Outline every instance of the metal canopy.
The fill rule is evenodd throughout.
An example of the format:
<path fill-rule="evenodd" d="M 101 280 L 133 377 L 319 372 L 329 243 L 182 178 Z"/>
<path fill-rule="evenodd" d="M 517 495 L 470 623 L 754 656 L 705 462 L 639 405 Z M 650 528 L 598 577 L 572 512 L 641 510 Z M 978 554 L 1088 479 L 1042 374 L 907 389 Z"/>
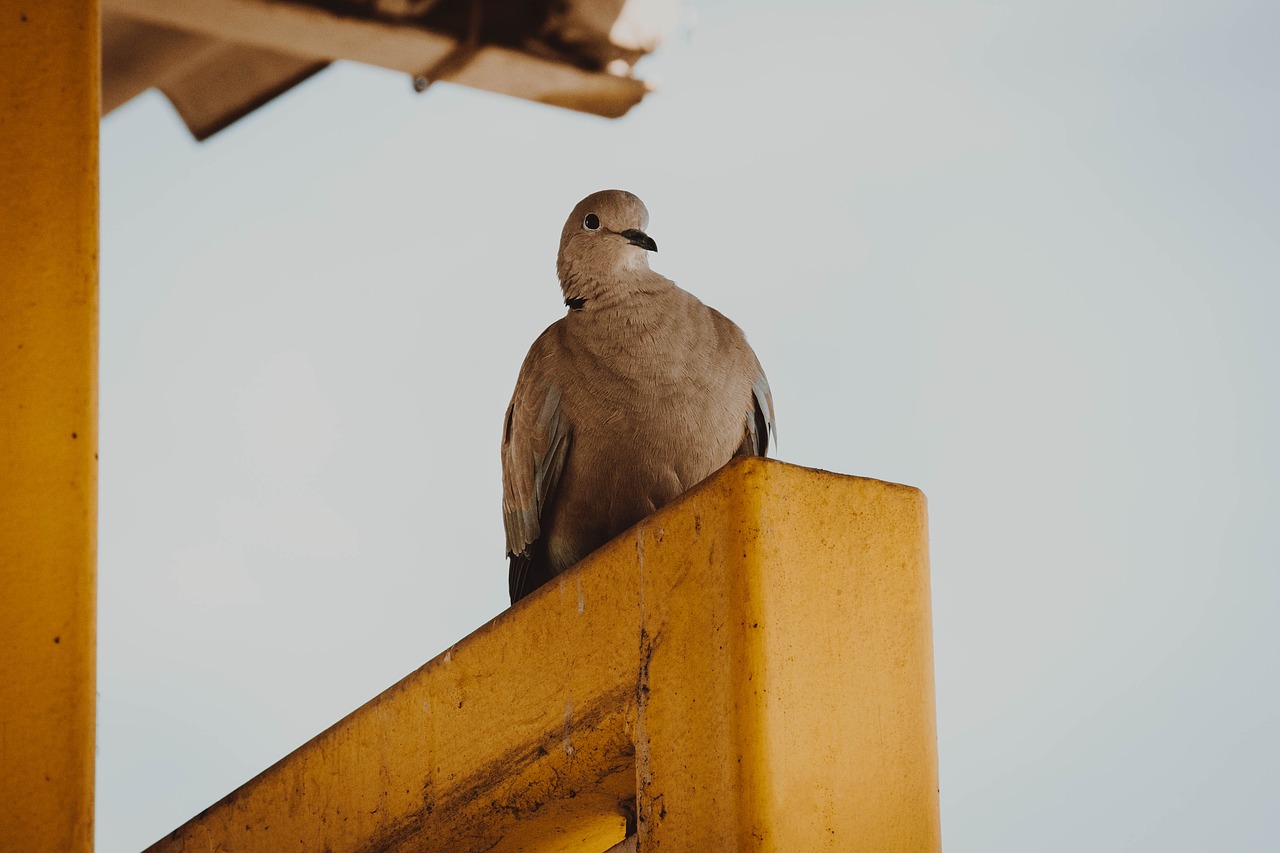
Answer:
<path fill-rule="evenodd" d="M 203 140 L 341 58 L 401 71 L 421 90 L 440 80 L 612 118 L 622 116 L 649 91 L 631 72 L 636 61 L 656 48 L 675 16 L 679 0 L 528 0 L 522 3 L 479 0 L 103 0 L 103 115 L 151 87 L 163 90 L 196 138 Z"/>

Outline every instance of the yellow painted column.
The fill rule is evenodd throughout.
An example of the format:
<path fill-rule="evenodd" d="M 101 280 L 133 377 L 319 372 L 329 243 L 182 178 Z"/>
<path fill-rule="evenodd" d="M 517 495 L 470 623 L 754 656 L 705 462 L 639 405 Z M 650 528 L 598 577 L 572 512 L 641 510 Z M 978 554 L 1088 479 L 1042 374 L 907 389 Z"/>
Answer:
<path fill-rule="evenodd" d="M 95 696 L 95 600 L 97 440 L 99 9 L 97 0 L 0 0 L 0 852 L 89 851 L 93 843 Z"/>
<path fill-rule="evenodd" d="M 640 851 L 828 851 L 832 853 L 935 852 L 941 850 L 926 507 L 924 495 L 915 488 L 750 459 L 734 460 L 730 477 L 715 478 L 682 503 L 683 512 L 661 512 L 636 527 L 643 676 L 636 735 Z"/>

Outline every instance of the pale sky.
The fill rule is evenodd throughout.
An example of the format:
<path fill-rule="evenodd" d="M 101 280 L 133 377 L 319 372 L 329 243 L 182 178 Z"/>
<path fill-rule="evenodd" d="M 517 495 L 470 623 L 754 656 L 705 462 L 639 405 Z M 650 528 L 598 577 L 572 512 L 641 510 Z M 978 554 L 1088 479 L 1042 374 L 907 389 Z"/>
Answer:
<path fill-rule="evenodd" d="M 704 3 L 638 71 L 660 88 L 623 120 L 611 121 L 442 84 L 417 96 L 404 75 L 341 63 L 203 144 L 193 142 L 162 95 L 148 92 L 103 121 L 101 471 L 98 850 L 113 853 L 147 846 L 489 619 L 507 605 L 498 448 L 503 411 L 528 344 L 563 311 L 553 266 L 560 225 L 579 197 L 608 186 L 634 190 L 650 207 L 654 267 L 738 322 L 754 345 L 774 388 L 783 461 L 917 485 L 929 495 L 943 833 L 947 853 L 1273 850 L 1280 788 L 1280 559 L 1277 554 L 1280 316 L 1279 5 L 1266 2 L 1105 2 L 1071 3 Z"/>

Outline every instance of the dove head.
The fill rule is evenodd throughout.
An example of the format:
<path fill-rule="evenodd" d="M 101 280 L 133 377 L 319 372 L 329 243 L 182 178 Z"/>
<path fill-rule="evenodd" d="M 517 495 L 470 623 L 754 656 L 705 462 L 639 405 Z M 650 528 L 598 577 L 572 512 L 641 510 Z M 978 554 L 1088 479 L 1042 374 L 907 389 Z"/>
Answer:
<path fill-rule="evenodd" d="M 649 270 L 647 254 L 658 249 L 656 242 L 645 233 L 649 216 L 643 202 L 634 194 L 620 190 L 606 190 L 591 194 L 577 204 L 564 226 L 560 240 L 557 269 L 567 305 L 579 309 L 592 300 L 607 301 L 634 293 L 648 292 L 671 282 Z"/>

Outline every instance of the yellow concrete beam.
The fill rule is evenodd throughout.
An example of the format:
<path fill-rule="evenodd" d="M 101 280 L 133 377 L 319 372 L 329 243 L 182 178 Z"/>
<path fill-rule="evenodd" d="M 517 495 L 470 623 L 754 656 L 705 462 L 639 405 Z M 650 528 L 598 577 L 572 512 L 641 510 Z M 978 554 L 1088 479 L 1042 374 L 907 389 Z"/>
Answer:
<path fill-rule="evenodd" d="M 932 851 L 940 850 L 925 503 L 917 490 L 745 457 L 601 550 L 158 843 L 152 851 L 313 849 L 333 851 L 410 850 L 603 851 L 636 825 L 639 850 Z"/>
<path fill-rule="evenodd" d="M 86 851 L 92 848 L 95 682 L 95 603 L 97 390 L 97 228 L 99 27 L 97 2 L 53 3 L 0 0 L 0 851 Z"/>

